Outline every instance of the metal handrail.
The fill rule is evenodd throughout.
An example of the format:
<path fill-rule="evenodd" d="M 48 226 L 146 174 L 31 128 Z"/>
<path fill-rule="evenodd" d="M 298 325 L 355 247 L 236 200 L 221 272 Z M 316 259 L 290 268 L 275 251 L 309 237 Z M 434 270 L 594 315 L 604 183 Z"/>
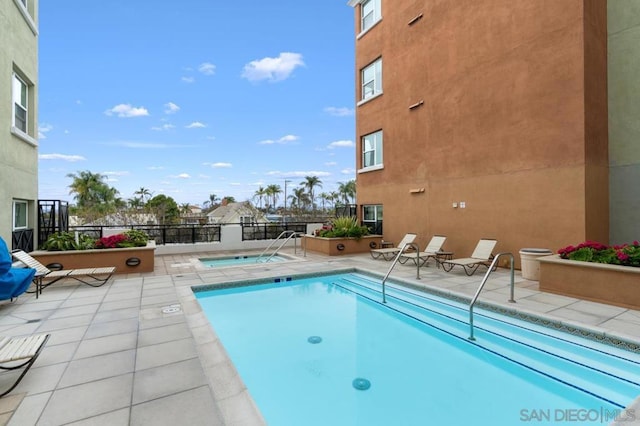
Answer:
<path fill-rule="evenodd" d="M 514 257 L 512 253 L 499 253 L 495 256 L 484 277 L 474 296 L 471 301 L 469 307 L 469 315 L 470 335 L 468 339 L 473 341 L 476 340 L 474 336 L 473 311 L 473 308 L 489 276 L 494 269 L 499 258 L 504 255 L 508 255 L 510 258 L 510 276 L 511 280 L 510 285 L 510 298 L 508 301 L 512 303 L 516 303 L 514 296 Z"/>
<path fill-rule="evenodd" d="M 264 263 L 270 261 L 272 257 L 276 255 L 279 250 L 294 236 L 298 236 L 298 232 L 291 230 L 285 230 L 273 241 L 269 245 L 268 247 L 264 249 L 262 253 L 260 254 L 256 260 L 256 263 L 260 263 L 260 260 L 265 253 L 278 241 L 285 235 L 289 233 L 290 234 L 267 259 Z M 297 253 L 297 243 L 296 245 L 297 240 L 294 240 L 294 253 Z"/>
<path fill-rule="evenodd" d="M 416 243 L 410 242 L 412 243 L 406 243 L 401 249 L 396 256 L 391 266 L 382 281 L 382 302 L 386 304 L 386 288 L 385 283 L 393 269 L 397 263 L 399 259 L 399 257 L 403 254 L 406 247 L 409 246 L 413 247 L 416 251 L 416 256 L 417 275 L 416 279 L 420 279 L 420 268 L 419 247 Z"/>

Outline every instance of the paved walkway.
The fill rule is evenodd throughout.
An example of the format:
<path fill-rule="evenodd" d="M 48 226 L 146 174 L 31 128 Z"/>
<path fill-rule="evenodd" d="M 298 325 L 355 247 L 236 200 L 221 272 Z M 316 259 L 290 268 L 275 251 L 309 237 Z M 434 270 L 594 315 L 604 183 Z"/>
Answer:
<path fill-rule="evenodd" d="M 384 274 L 391 263 L 361 255 L 332 258 L 310 254 L 291 262 L 204 270 L 195 257 L 220 256 L 223 252 L 157 256 L 154 273 L 118 275 L 101 288 L 94 288 L 78 284 L 57 283 L 44 291 L 39 300 L 32 295 L 23 295 L 14 303 L 0 302 L 0 334 L 14 336 L 47 332 L 51 337 L 41 356 L 22 382 L 12 393 L 0 400 L 0 425 L 183 425 L 259 425 L 264 423 L 191 292 L 190 286 L 258 278 L 335 270 L 352 267 Z M 588 329 L 640 345 L 640 311 L 631 310 L 539 292 L 537 282 L 524 280 L 516 274 L 516 305 L 508 303 L 509 271 L 500 270 L 491 275 L 480 301 L 558 320 L 569 325 Z M 481 272 L 469 278 L 462 271 L 446 273 L 432 265 L 420 270 L 421 278 L 416 280 L 416 266 L 398 265 L 391 277 L 467 297 L 474 293 L 482 277 Z M 6 385 L 13 373 L 4 373 L 0 378 L 0 386 Z"/>

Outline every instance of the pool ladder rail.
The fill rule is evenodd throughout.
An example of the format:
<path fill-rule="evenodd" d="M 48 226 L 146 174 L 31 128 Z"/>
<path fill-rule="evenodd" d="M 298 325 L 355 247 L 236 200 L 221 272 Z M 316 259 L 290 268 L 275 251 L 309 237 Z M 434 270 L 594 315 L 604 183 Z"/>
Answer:
<path fill-rule="evenodd" d="M 498 260 L 502 256 L 509 256 L 510 260 L 510 297 L 508 302 L 512 303 L 516 303 L 514 296 L 514 257 L 512 253 L 504 252 L 506 253 L 499 253 L 494 257 L 492 262 L 484 276 L 482 281 L 469 305 L 469 316 L 470 336 L 467 338 L 472 341 L 476 340 L 474 336 L 473 308 L 480 294 L 490 275 L 496 268 Z"/>
<path fill-rule="evenodd" d="M 507 302 L 516 303 L 514 296 L 514 258 L 513 253 L 505 252 L 495 255 L 476 292 L 469 305 L 469 318 L 470 334 L 468 339 L 472 341 L 476 340 L 474 335 L 473 309 L 479 296 L 490 275 L 496 268 L 498 260 L 503 256 L 509 256 L 510 260 L 510 297 Z M 406 243 L 401 249 L 395 257 L 393 262 L 382 281 L 382 303 L 387 303 L 386 298 L 386 282 L 389 276 L 396 265 L 400 257 L 404 252 L 407 247 L 413 247 L 416 251 L 417 259 L 419 259 L 419 246 L 415 243 Z M 416 262 L 417 270 L 417 274 L 416 279 L 420 279 L 420 269 L 419 262 Z"/>
<path fill-rule="evenodd" d="M 300 233 L 292 230 L 286 230 L 281 232 L 277 238 L 269 244 L 269 246 L 263 250 L 256 260 L 256 263 L 264 263 L 269 262 L 288 241 L 294 238 L 294 254 L 298 255 L 297 254 L 297 237 L 300 236 Z M 279 246 L 269 256 L 266 260 L 261 261 L 262 258 L 273 246 L 276 243 L 281 240 L 282 240 Z"/>

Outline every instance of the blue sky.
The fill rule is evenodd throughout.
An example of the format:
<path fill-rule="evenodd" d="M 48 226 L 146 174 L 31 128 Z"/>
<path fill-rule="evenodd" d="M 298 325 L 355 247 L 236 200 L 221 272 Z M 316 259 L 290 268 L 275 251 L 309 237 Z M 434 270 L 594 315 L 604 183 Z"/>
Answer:
<path fill-rule="evenodd" d="M 107 176 L 107 181 L 126 200 L 140 187 L 148 188 L 154 195 L 164 194 L 181 203 L 202 204 L 213 193 L 219 197 L 232 196 L 239 201 L 250 199 L 260 185 L 278 184 L 284 189 L 285 179 L 289 179 L 288 190 L 298 186 L 308 174 L 318 176 L 323 186 L 316 193 L 336 190 L 337 183 L 355 179 L 354 56 L 354 11 L 344 0 L 300 1 L 244 1 L 194 0 L 187 2 L 163 0 L 121 0 L 99 1 L 62 0 L 39 2 L 39 199 L 71 200 L 68 174 L 86 170 Z"/>

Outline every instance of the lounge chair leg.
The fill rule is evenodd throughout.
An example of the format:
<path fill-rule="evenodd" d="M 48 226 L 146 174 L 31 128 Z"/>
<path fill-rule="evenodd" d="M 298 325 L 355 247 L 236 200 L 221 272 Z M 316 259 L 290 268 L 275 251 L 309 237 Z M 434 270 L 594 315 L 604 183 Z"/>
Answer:
<path fill-rule="evenodd" d="M 0 366 L 0 369 L 7 370 L 13 370 L 21 368 L 26 366 L 18 378 L 10 388 L 0 395 L 0 399 L 9 393 L 19 384 L 31 367 L 40 354 L 50 336 L 48 334 L 42 342 L 34 355 L 27 361 L 23 363 L 16 366 L 10 367 L 6 367 Z"/>

